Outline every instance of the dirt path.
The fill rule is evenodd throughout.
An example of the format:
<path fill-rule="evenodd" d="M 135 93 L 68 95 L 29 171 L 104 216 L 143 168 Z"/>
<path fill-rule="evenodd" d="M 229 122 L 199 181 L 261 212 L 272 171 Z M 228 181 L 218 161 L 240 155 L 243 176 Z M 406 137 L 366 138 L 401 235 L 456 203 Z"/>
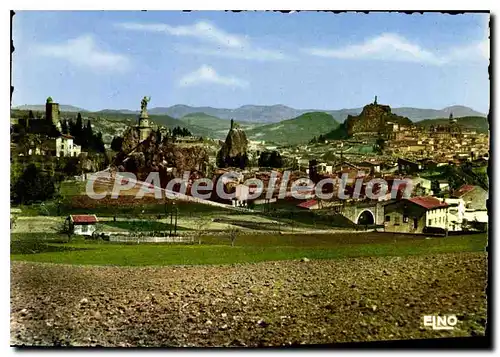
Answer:
<path fill-rule="evenodd" d="M 480 335 L 484 334 L 486 319 L 486 283 L 487 255 L 480 253 L 459 253 L 428 256 L 369 258 L 301 262 L 289 261 L 227 266 L 170 267 L 146 268 L 89 267 L 16 262 L 11 263 L 11 345 L 145 346 L 253 346 L 303 344 Z M 423 314 L 456 314 L 459 322 L 453 331 L 436 331 L 422 326 Z"/>

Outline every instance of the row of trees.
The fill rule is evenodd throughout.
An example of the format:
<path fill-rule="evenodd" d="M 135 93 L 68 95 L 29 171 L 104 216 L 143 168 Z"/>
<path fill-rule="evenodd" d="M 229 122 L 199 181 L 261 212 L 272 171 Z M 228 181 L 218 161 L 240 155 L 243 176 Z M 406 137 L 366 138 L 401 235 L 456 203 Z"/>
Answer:
<path fill-rule="evenodd" d="M 312 137 L 314 138 L 310 140 L 309 144 L 324 143 L 325 143 L 327 139 L 326 138 L 323 134 L 321 134 L 317 137 Z"/>
<path fill-rule="evenodd" d="M 259 167 L 279 168 L 283 167 L 283 160 L 279 152 L 277 151 L 265 151 L 261 153 L 259 157 L 258 162 Z"/>
<path fill-rule="evenodd" d="M 105 149 L 101 131 L 94 134 L 90 120 L 89 119 L 85 125 L 80 113 L 78 113 L 76 121 L 70 120 L 61 120 L 61 132 L 64 134 L 68 133 L 74 137 L 74 143 L 81 146 L 83 151 L 90 151 L 104 153 Z"/>
<path fill-rule="evenodd" d="M 176 126 L 172 131 L 172 137 L 181 136 L 183 137 L 192 136 L 192 133 L 186 128 L 182 128 L 178 126 Z"/>

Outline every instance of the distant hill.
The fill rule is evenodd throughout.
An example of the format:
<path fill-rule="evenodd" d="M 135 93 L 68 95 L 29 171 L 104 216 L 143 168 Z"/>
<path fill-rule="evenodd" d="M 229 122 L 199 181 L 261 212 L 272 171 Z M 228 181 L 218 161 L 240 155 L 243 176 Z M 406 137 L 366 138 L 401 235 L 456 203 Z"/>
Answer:
<path fill-rule="evenodd" d="M 467 117 L 456 118 L 458 124 L 466 128 L 474 129 L 478 132 L 486 133 L 489 129 L 488 119 L 484 117 L 480 116 L 465 116 Z M 444 125 L 448 124 L 449 118 L 439 118 L 437 119 L 428 119 L 420 121 L 415 125 L 421 126 L 428 127 L 432 125 Z"/>
<path fill-rule="evenodd" d="M 395 108 L 391 111 L 398 115 L 407 117 L 413 121 L 418 121 L 428 119 L 448 118 L 451 112 L 454 117 L 462 117 L 473 116 L 486 117 L 486 115 L 482 113 L 476 111 L 468 107 L 462 106 L 458 106 L 453 106 L 444 108 L 440 110 L 429 109 L 407 108 Z"/>
<path fill-rule="evenodd" d="M 41 111 L 45 111 L 45 106 L 44 104 L 42 105 L 23 105 L 11 108 L 13 109 L 24 110 Z M 84 109 L 70 105 L 60 105 L 60 111 L 69 112 L 86 112 L 88 111 Z"/>
<path fill-rule="evenodd" d="M 206 114 L 202 112 L 198 112 L 196 113 L 191 113 L 184 116 L 179 119 L 188 125 L 200 127 L 207 129 L 215 130 L 224 130 L 229 131 L 230 127 L 230 120 L 223 119 L 210 115 Z"/>
<path fill-rule="evenodd" d="M 306 143 L 314 137 L 323 134 L 327 133 L 339 126 L 339 123 L 329 114 L 322 112 L 312 112 L 303 114 L 293 119 L 285 120 L 278 123 L 263 125 L 246 131 L 247 137 L 253 140 L 263 140 L 267 142 L 272 142 L 280 144 L 291 144 Z"/>
<path fill-rule="evenodd" d="M 359 115 L 363 108 L 350 108 L 335 110 L 301 109 L 296 109 L 282 105 L 263 106 L 251 105 L 247 105 L 234 109 L 230 109 L 207 107 L 193 107 L 185 105 L 176 105 L 171 107 L 159 107 L 150 109 L 150 113 L 159 114 L 166 114 L 176 118 L 181 118 L 189 114 L 196 113 L 205 113 L 205 114 L 228 120 L 232 118 L 237 121 L 244 122 L 251 122 L 274 123 L 297 117 L 305 113 L 312 112 L 324 112 L 331 115 L 340 122 L 344 122 L 348 115 Z M 426 109 L 406 107 L 396 108 L 392 108 L 392 112 L 397 115 L 407 117 L 414 122 L 426 119 L 432 119 L 448 117 L 451 112 L 455 117 L 474 116 L 481 116 L 485 117 L 487 116 L 468 107 L 458 105 L 439 109 Z"/>
<path fill-rule="evenodd" d="M 153 107 L 148 109 L 149 115 L 167 115 L 173 118 L 180 119 L 187 115 L 203 113 L 207 115 L 226 120 L 233 119 L 238 122 L 259 123 L 275 123 L 285 120 L 295 118 L 303 114 L 311 112 L 324 112 L 333 116 L 338 122 L 344 122 L 348 115 L 359 115 L 363 108 L 347 108 L 335 110 L 323 109 L 297 109 L 282 105 L 272 105 L 268 106 L 256 105 L 245 105 L 234 109 L 216 108 L 207 106 L 201 107 L 194 107 L 186 105 L 176 105 L 168 107 Z M 406 117 L 415 122 L 425 119 L 447 118 L 451 112 L 455 117 L 478 116 L 486 117 L 486 115 L 464 106 L 457 105 L 440 109 L 427 109 L 407 107 L 396 108 L 392 108 L 392 113 Z M 126 109 L 104 109 L 96 113 L 110 113 L 137 114 L 140 112 Z M 19 107 L 18 109 L 45 110 L 45 105 L 27 105 Z M 74 111 L 87 112 L 87 110 L 71 106 L 63 105 L 61 110 L 69 112 Z"/>
<path fill-rule="evenodd" d="M 104 109 L 93 113 L 102 114 L 125 114 L 138 115 L 139 113 L 139 111 L 135 111 L 124 109 L 117 110 L 109 109 Z"/>
<path fill-rule="evenodd" d="M 196 113 L 204 113 L 208 115 L 228 120 L 233 118 L 235 121 L 252 122 L 260 122 L 267 123 L 278 122 L 282 120 L 296 117 L 308 111 L 306 110 L 298 110 L 282 105 L 263 106 L 251 105 L 246 105 L 235 109 L 231 109 L 207 107 L 193 107 L 185 105 L 175 105 L 171 107 L 158 107 L 152 108 L 148 111 L 153 114 L 166 114 L 176 118 L 181 118 L 189 114 Z"/>

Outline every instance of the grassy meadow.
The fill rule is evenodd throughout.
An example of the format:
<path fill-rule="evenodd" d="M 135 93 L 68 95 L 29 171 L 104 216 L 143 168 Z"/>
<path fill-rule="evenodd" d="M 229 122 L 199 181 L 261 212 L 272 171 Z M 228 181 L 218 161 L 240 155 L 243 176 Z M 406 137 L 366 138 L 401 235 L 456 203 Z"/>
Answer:
<path fill-rule="evenodd" d="M 68 237 L 59 234 L 15 233 L 11 237 L 11 259 L 15 261 L 28 261 L 85 265 L 141 266 L 231 264 L 300 259 L 304 257 L 311 259 L 339 259 L 352 257 L 421 255 L 443 253 L 484 251 L 487 243 L 487 234 L 480 234 L 430 238 L 388 233 L 350 233 L 301 235 L 293 234 L 282 234 L 238 235 L 233 247 L 227 235 L 202 237 L 202 244 L 185 245 L 160 243 L 138 244 L 127 244 L 88 240 L 81 237 L 75 237 L 68 242 Z"/>

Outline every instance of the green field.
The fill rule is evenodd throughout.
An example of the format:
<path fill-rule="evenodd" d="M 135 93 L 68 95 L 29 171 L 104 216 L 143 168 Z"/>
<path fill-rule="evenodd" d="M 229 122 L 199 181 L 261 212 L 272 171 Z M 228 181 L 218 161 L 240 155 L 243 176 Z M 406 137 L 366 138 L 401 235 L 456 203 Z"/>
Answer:
<path fill-rule="evenodd" d="M 239 235 L 233 248 L 228 236 L 202 237 L 202 245 L 154 244 L 119 244 L 101 241 L 87 241 L 82 238 L 73 238 L 68 244 L 66 236 L 55 234 L 20 233 L 11 235 L 11 259 L 17 261 L 28 261 L 73 264 L 132 266 L 183 265 L 214 264 L 229 264 L 250 263 L 264 261 L 291 260 L 306 257 L 310 259 L 335 259 L 368 256 L 398 256 L 458 252 L 471 252 L 484 251 L 487 243 L 487 235 L 483 234 L 443 237 L 436 237 L 429 239 L 407 235 L 384 233 L 354 233 L 303 235 L 278 235 L 274 234 L 262 235 Z"/>

